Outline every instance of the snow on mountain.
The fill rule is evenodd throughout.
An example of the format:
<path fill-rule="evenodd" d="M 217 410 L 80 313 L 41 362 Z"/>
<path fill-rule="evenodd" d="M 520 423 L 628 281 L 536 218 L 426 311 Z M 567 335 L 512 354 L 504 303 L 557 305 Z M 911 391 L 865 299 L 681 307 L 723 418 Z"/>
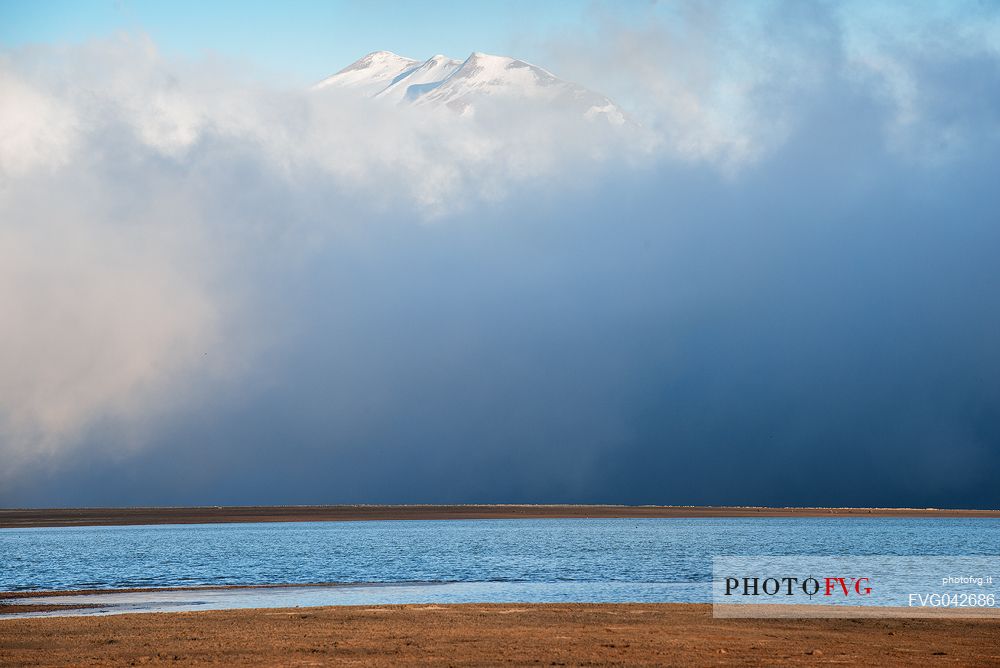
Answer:
<path fill-rule="evenodd" d="M 331 76 L 314 85 L 312 89 L 317 90 L 329 87 L 338 87 L 355 89 L 364 94 L 373 96 L 384 89 L 400 76 L 420 67 L 421 62 L 386 51 L 377 51 L 367 55 Z"/>
<path fill-rule="evenodd" d="M 520 101 L 532 101 L 574 109 L 590 120 L 601 118 L 616 126 L 625 123 L 625 115 L 609 98 L 578 85 L 561 80 L 542 68 L 511 57 L 474 53 L 462 62 L 439 55 L 434 56 L 423 63 L 388 52 L 380 51 L 368 55 L 314 86 L 314 90 L 330 87 L 349 88 L 371 97 L 396 103 L 448 108 L 463 115 L 474 114 L 477 106 L 487 104 L 490 98 Z"/>
<path fill-rule="evenodd" d="M 375 94 L 374 98 L 389 99 L 397 102 L 405 100 L 412 101 L 428 90 L 437 86 L 462 66 L 462 62 L 440 55 L 436 55 L 426 61 L 418 67 L 405 71 L 393 79 L 389 85 Z"/>

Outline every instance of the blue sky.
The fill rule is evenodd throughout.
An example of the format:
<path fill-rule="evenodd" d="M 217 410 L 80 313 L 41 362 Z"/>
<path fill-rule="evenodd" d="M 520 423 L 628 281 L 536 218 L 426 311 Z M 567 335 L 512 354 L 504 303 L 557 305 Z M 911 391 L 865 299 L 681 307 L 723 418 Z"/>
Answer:
<path fill-rule="evenodd" d="M 258 0 L 206 2 L 179 0 L 173 2 L 122 0 L 23 2 L 1 1 L 0 42 L 8 46 L 48 43 L 76 43 L 122 32 L 145 33 L 165 52 L 194 55 L 211 50 L 235 59 L 245 59 L 272 71 L 291 73 L 305 81 L 320 78 L 373 50 L 387 50 L 422 59 L 440 52 L 461 59 L 473 51 L 513 54 L 529 60 L 534 56 L 532 43 L 545 36 L 580 30 L 584 16 L 597 10 L 594 2 L 509 0 L 501 2 L 447 0 L 440 2 L 378 2 L 301 0 L 277 3 Z M 645 2 L 611 11 L 619 13 L 649 7 Z"/>

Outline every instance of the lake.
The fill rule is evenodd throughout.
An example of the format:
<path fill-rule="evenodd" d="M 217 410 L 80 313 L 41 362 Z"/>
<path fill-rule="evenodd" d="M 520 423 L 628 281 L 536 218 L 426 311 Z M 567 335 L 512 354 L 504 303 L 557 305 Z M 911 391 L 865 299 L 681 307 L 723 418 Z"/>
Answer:
<path fill-rule="evenodd" d="M 556 519 L 270 523 L 0 529 L 0 591 L 335 583 L 352 586 L 229 590 L 121 595 L 111 595 L 111 602 L 148 608 L 151 600 L 163 609 L 199 609 L 226 607 L 437 602 L 700 602 L 709 600 L 713 557 L 729 555 L 996 555 L 1000 549 L 1000 520 L 969 518 L 846 518 Z"/>

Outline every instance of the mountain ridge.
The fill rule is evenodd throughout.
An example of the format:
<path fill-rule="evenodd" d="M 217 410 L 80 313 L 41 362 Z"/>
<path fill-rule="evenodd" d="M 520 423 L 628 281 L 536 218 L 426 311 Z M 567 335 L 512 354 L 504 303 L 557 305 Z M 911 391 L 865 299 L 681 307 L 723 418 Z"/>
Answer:
<path fill-rule="evenodd" d="M 488 104 L 491 99 L 505 99 L 517 102 L 540 102 L 573 110 L 591 120 L 602 119 L 613 125 L 625 124 L 625 115 L 610 98 L 579 85 L 561 79 L 542 67 L 512 57 L 473 52 L 463 62 L 438 53 L 425 61 L 404 57 L 389 51 L 376 51 L 366 55 L 313 86 L 314 91 L 331 88 L 350 89 L 370 98 L 401 104 L 446 108 L 464 116 L 473 115 L 477 107 Z"/>

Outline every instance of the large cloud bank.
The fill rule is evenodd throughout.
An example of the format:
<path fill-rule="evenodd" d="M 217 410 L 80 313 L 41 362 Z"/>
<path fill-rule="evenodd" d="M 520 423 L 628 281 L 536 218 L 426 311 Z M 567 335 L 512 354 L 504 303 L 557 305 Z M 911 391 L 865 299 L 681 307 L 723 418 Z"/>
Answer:
<path fill-rule="evenodd" d="M 996 504 L 992 481 L 1000 470 L 1000 364 L 995 343 L 1000 327 L 996 176 L 1000 131 L 1000 30 L 996 13 L 951 4 L 913 17 L 890 6 L 693 4 L 679 4 L 674 17 L 631 23 L 595 16 L 596 34 L 546 43 L 556 73 L 615 96 L 637 122 L 618 129 L 569 117 L 558 109 L 503 104 L 467 120 L 431 110 L 386 108 L 333 90 L 314 93 L 265 81 L 227 62 L 166 58 L 146 39 L 134 36 L 79 46 L 9 50 L 0 59 L 0 494 L 1 503 L 110 503 L 376 501 L 579 501 Z"/>

